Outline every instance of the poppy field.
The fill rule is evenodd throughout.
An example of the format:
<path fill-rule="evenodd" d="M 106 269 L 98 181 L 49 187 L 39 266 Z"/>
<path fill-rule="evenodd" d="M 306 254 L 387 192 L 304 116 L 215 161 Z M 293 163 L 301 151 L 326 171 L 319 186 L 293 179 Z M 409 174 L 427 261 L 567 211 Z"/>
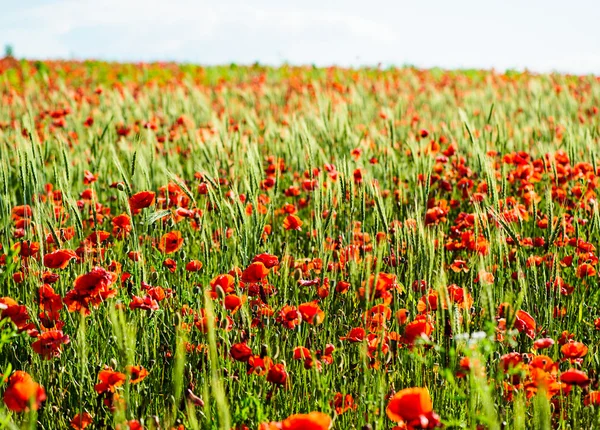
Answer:
<path fill-rule="evenodd" d="M 592 76 L 540 75 L 526 72 L 458 71 L 402 69 L 235 66 L 203 67 L 181 64 L 118 64 L 89 61 L 29 61 L 4 58 L 0 68 L 0 427 L 54 429 L 309 429 L 600 429 L 600 296 L 599 279 L 600 213 L 596 188 L 600 187 L 600 79 Z"/>

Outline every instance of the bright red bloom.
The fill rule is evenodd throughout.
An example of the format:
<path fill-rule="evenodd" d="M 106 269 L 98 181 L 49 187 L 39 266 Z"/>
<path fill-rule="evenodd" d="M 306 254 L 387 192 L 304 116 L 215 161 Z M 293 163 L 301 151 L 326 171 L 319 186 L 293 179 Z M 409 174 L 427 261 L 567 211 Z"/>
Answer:
<path fill-rule="evenodd" d="M 305 303 L 298 306 L 298 310 L 302 316 L 302 320 L 306 321 L 307 323 L 316 325 L 322 323 L 326 314 L 321 310 L 316 301 Z"/>
<path fill-rule="evenodd" d="M 174 273 L 177 267 L 177 262 L 169 258 L 168 258 L 163 261 L 163 267 L 164 267 L 172 273 Z"/>
<path fill-rule="evenodd" d="M 37 340 L 32 345 L 33 350 L 44 358 L 46 359 L 50 359 L 54 357 L 59 357 L 61 353 L 61 346 L 70 342 L 69 336 L 63 334 L 62 330 L 53 330 L 51 331 L 44 332 L 39 335 Z"/>
<path fill-rule="evenodd" d="M 62 299 L 60 295 L 56 294 L 54 290 L 51 286 L 47 284 L 43 284 L 38 290 L 40 310 L 45 311 L 50 313 L 54 313 L 60 311 L 63 307 Z"/>
<path fill-rule="evenodd" d="M 16 371 L 8 378 L 8 386 L 4 394 L 4 401 L 8 409 L 15 412 L 21 412 L 29 410 L 30 406 L 33 410 L 37 410 L 46 398 L 46 394 L 44 388 L 39 384 L 35 382 L 29 374 L 23 371 Z"/>
<path fill-rule="evenodd" d="M 129 308 L 133 310 L 134 309 L 139 309 L 151 311 L 155 311 L 160 308 L 159 304 L 152 296 L 148 295 L 141 297 L 133 295 L 131 302 L 129 304 Z"/>
<path fill-rule="evenodd" d="M 577 277 L 580 278 L 592 277 L 596 275 L 596 271 L 594 267 L 591 264 L 587 263 L 582 263 L 577 267 L 576 274 Z"/>
<path fill-rule="evenodd" d="M 242 362 L 247 362 L 252 355 L 252 351 L 250 347 L 244 342 L 243 343 L 239 343 L 232 345 L 230 350 L 230 354 L 234 360 Z"/>
<path fill-rule="evenodd" d="M 277 385 L 286 385 L 288 375 L 285 369 L 285 364 L 276 364 L 271 367 L 268 371 L 266 380 Z"/>
<path fill-rule="evenodd" d="M 155 193 L 150 191 L 142 191 L 133 195 L 129 200 L 130 209 L 134 215 L 138 213 L 143 209 L 148 207 L 154 204 L 155 198 Z"/>
<path fill-rule="evenodd" d="M 71 419 L 70 423 L 71 427 L 75 430 L 82 430 L 89 426 L 89 425 L 93 423 L 93 421 L 92 417 L 89 413 L 85 412 L 82 414 L 77 414 Z"/>
<path fill-rule="evenodd" d="M 200 270 L 203 266 L 202 262 L 201 262 L 197 260 L 190 260 L 186 265 L 186 270 L 190 272 L 196 272 Z"/>
<path fill-rule="evenodd" d="M 211 289 L 216 293 L 218 288 L 222 290 L 226 294 L 230 294 L 236 291 L 234 287 L 235 283 L 234 277 L 228 274 L 223 275 L 218 275 L 210 281 Z"/>
<path fill-rule="evenodd" d="M 286 230 L 294 230 L 301 231 L 301 227 L 304 223 L 295 215 L 288 215 L 284 220 L 283 225 Z"/>
<path fill-rule="evenodd" d="M 163 235 L 160 240 L 158 247 L 160 251 L 166 254 L 169 254 L 177 252 L 183 244 L 184 239 L 179 231 L 173 231 Z"/>
<path fill-rule="evenodd" d="M 552 338 L 544 338 L 534 341 L 534 347 L 539 350 L 541 349 L 545 349 L 549 348 L 553 346 L 555 342 Z"/>
<path fill-rule="evenodd" d="M 236 313 L 238 311 L 245 301 L 245 296 L 240 297 L 234 294 L 230 294 L 225 297 L 224 302 L 224 307 L 228 310 L 232 312 L 232 314 Z"/>
<path fill-rule="evenodd" d="M 570 341 L 566 343 L 561 347 L 561 352 L 566 359 L 576 359 L 584 357 L 588 353 L 588 348 L 584 343 L 574 341 Z"/>
<path fill-rule="evenodd" d="M 278 265 L 279 265 L 279 260 L 277 256 L 269 254 L 264 253 L 258 255 L 253 258 L 252 262 L 262 262 L 267 269 L 270 269 Z"/>
<path fill-rule="evenodd" d="M 277 319 L 277 321 L 289 329 L 293 329 L 299 325 L 302 320 L 302 316 L 296 307 L 292 306 L 286 305 L 281 310 Z"/>
<path fill-rule="evenodd" d="M 328 430 L 331 425 L 331 418 L 327 415 L 321 412 L 312 412 L 308 414 L 298 414 L 292 415 L 281 422 L 281 430 Z"/>
<path fill-rule="evenodd" d="M 45 267 L 53 269 L 63 269 L 67 267 L 70 261 L 77 258 L 76 252 L 66 249 L 68 250 L 57 250 L 44 256 L 44 260 L 43 262 Z"/>
<path fill-rule="evenodd" d="M 94 174 L 88 170 L 85 170 L 84 173 L 84 178 L 83 183 L 86 185 L 88 185 L 94 182 L 96 182 L 98 175 Z"/>
<path fill-rule="evenodd" d="M 92 296 L 100 294 L 113 284 L 117 280 L 117 276 L 115 273 L 107 271 L 106 269 L 99 267 L 95 267 L 88 273 L 78 276 L 74 282 L 74 289 L 80 292 Z"/>
<path fill-rule="evenodd" d="M 261 262 L 252 262 L 242 273 L 241 280 L 245 283 L 256 283 L 260 282 L 265 279 L 269 272 L 269 269 Z"/>
<path fill-rule="evenodd" d="M 526 312 L 521 310 L 517 310 L 516 317 L 514 325 L 516 329 L 520 332 L 525 333 L 528 337 L 532 339 L 535 337 L 536 329 L 536 323 L 532 316 Z"/>
<path fill-rule="evenodd" d="M 120 386 L 124 384 L 126 380 L 126 375 L 120 372 L 115 372 L 111 367 L 107 367 L 100 371 L 98 375 L 100 382 L 94 386 L 95 391 L 99 394 L 107 392 L 115 392 L 116 387 Z"/>
<path fill-rule="evenodd" d="M 366 335 L 366 333 L 365 329 L 360 327 L 355 327 L 357 328 L 352 328 L 345 337 L 340 337 L 340 340 L 347 340 L 350 342 L 361 342 L 365 339 Z"/>
<path fill-rule="evenodd" d="M 415 320 L 411 322 L 406 325 L 403 339 L 406 344 L 412 345 L 415 341 L 417 339 L 421 338 L 428 339 L 432 333 L 434 328 L 432 323 L 428 319 L 426 316 L 417 316 Z"/>
<path fill-rule="evenodd" d="M 132 230 L 131 218 L 126 214 L 123 214 L 116 216 L 112 219 L 112 223 L 113 227 L 112 234 L 118 239 L 123 239 L 129 235 Z"/>
<path fill-rule="evenodd" d="M 97 230 L 99 231 L 94 231 L 94 232 L 87 236 L 86 240 L 90 243 L 96 246 L 104 242 L 110 237 L 110 233 L 109 233 L 105 231 Z"/>
<path fill-rule="evenodd" d="M 295 347 L 293 351 L 293 356 L 295 360 L 306 359 L 311 357 L 311 353 L 309 349 L 304 347 Z"/>
<path fill-rule="evenodd" d="M 116 295 L 117 291 L 111 288 L 112 284 L 117 280 L 118 276 L 117 274 L 100 267 L 96 267 L 91 271 L 77 277 L 74 283 L 74 289 L 70 291 L 65 295 L 64 302 L 70 312 L 84 310 L 86 314 L 89 314 L 90 307 L 97 307 L 103 301 Z"/>
<path fill-rule="evenodd" d="M 129 364 L 126 368 L 127 371 L 130 376 L 130 383 L 133 384 L 139 383 L 147 377 L 149 372 L 143 367 L 139 365 L 134 366 Z"/>
<path fill-rule="evenodd" d="M 8 297 L 0 297 L 0 319 L 9 318 L 15 325 L 20 332 L 27 331 L 30 335 L 35 336 L 37 335 L 37 330 L 35 330 L 35 326 L 31 323 L 29 314 L 26 306 L 20 305 L 14 300 Z"/>
<path fill-rule="evenodd" d="M 386 411 L 388 418 L 395 422 L 402 422 L 406 424 L 408 428 L 434 428 L 440 423 L 439 418 L 433 410 L 433 405 L 427 388 L 407 388 L 395 394 L 391 399 L 387 406 Z"/>
<path fill-rule="evenodd" d="M 352 410 L 356 410 L 358 406 L 355 402 L 353 396 L 350 394 L 343 395 L 343 394 L 339 392 L 334 395 L 334 399 L 331 403 L 335 410 L 336 414 L 340 415 L 347 411 Z"/>
<path fill-rule="evenodd" d="M 570 369 L 560 374 L 560 381 L 570 385 L 584 386 L 588 385 L 590 381 L 586 373 L 582 371 L 575 369 Z"/>
<path fill-rule="evenodd" d="M 12 247 L 19 250 L 19 255 L 23 258 L 34 257 L 38 254 L 40 247 L 38 242 L 22 241 L 17 243 Z"/>
<path fill-rule="evenodd" d="M 252 355 L 247 362 L 247 374 L 263 375 L 271 368 L 273 364 L 272 360 L 268 357 L 261 357 L 258 355 Z"/>
<path fill-rule="evenodd" d="M 463 288 L 453 284 L 454 285 L 449 285 L 447 289 L 448 293 L 448 297 L 452 303 L 463 309 L 470 309 L 474 301 L 471 295 Z"/>

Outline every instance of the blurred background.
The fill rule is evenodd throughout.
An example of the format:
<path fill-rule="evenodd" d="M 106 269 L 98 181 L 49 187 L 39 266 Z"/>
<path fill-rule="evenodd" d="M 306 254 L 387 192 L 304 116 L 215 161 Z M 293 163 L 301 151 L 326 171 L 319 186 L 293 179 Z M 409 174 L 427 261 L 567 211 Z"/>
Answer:
<path fill-rule="evenodd" d="M 121 61 L 173 61 L 206 64 L 301 64 L 356 66 L 414 65 L 420 67 L 507 69 L 547 72 L 554 71 L 578 74 L 600 74 L 600 1 L 530 0 L 477 1 L 473 0 L 390 1 L 318 0 L 287 1 L 283 0 L 234 1 L 168 0 L 45 0 L 5 1 L 0 14 L 0 46 L 6 46 L 18 58 L 45 59 L 99 59 Z"/>

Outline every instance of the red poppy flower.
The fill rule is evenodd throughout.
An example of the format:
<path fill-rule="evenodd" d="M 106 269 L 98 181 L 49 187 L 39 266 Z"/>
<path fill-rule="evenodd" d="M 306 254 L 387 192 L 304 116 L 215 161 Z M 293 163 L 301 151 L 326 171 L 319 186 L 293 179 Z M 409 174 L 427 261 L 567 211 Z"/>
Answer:
<path fill-rule="evenodd" d="M 415 341 L 417 339 L 421 338 L 428 339 L 433 331 L 433 325 L 426 316 L 417 316 L 415 320 L 411 322 L 406 325 L 404 334 L 403 338 L 405 343 L 412 345 Z"/>
<path fill-rule="evenodd" d="M 347 340 L 354 343 L 361 342 L 365 339 L 366 335 L 366 333 L 365 329 L 360 327 L 355 327 L 357 328 L 352 328 L 345 337 L 340 337 L 340 340 Z"/>
<path fill-rule="evenodd" d="M 142 297 L 136 296 L 134 295 L 131 302 L 129 304 L 129 308 L 133 310 L 134 309 L 140 309 L 150 311 L 157 311 L 160 307 L 157 301 L 149 295 Z"/>
<path fill-rule="evenodd" d="M 269 270 L 263 263 L 259 261 L 260 262 L 254 262 L 249 265 L 242 273 L 241 278 L 242 282 L 247 283 L 256 283 L 260 282 L 265 279 L 269 272 Z"/>
<path fill-rule="evenodd" d="M 183 243 L 184 239 L 179 231 L 173 231 L 163 235 L 160 240 L 158 247 L 160 251 L 166 254 L 176 253 L 181 247 Z"/>
<path fill-rule="evenodd" d="M 579 278 L 592 277 L 596 275 L 596 271 L 594 267 L 591 264 L 587 263 L 581 263 L 577 268 L 576 272 L 576 276 Z"/>
<path fill-rule="evenodd" d="M 37 336 L 37 332 L 33 323 L 30 322 L 30 317 L 26 306 L 20 305 L 12 299 L 7 297 L 2 297 L 0 300 L 0 319 L 9 318 L 15 325 L 20 332 L 24 332 L 26 331 L 32 336 Z"/>
<path fill-rule="evenodd" d="M 60 311 L 63 307 L 62 299 L 59 295 L 55 293 L 53 288 L 50 285 L 44 284 L 38 290 L 40 310 L 53 313 Z"/>
<path fill-rule="evenodd" d="M 457 259 L 453 261 L 454 262 L 450 265 L 450 269 L 456 273 L 465 272 L 463 273 L 468 273 L 469 269 L 469 268 L 466 261 Z"/>
<path fill-rule="evenodd" d="M 142 191 L 137 193 L 130 197 L 129 202 L 130 208 L 133 214 L 137 214 L 143 209 L 148 207 L 154 204 L 155 198 L 155 193 L 150 191 Z"/>
<path fill-rule="evenodd" d="M 117 239 L 122 239 L 128 236 L 132 230 L 132 226 L 130 217 L 126 214 L 122 214 L 113 218 L 112 221 L 113 228 L 112 233 Z"/>
<path fill-rule="evenodd" d="M 4 394 L 4 401 L 8 409 L 15 412 L 21 412 L 29 410 L 30 406 L 33 410 L 37 410 L 46 398 L 46 394 L 44 388 L 33 380 L 29 374 L 23 371 L 16 371 L 8 378 L 8 386 Z"/>
<path fill-rule="evenodd" d="M 269 254 L 264 253 L 258 255 L 253 258 L 252 262 L 262 262 L 267 269 L 270 269 L 278 265 L 279 265 L 279 260 L 277 256 Z"/>
<path fill-rule="evenodd" d="M 402 326 L 406 324 L 410 315 L 409 311 L 406 309 L 402 308 L 402 309 L 397 310 L 395 315 L 398 322 L 398 324 Z"/>
<path fill-rule="evenodd" d="M 84 173 L 84 178 L 83 183 L 87 185 L 91 184 L 92 183 L 97 181 L 98 176 L 87 170 L 85 170 Z"/>
<path fill-rule="evenodd" d="M 245 301 L 245 296 L 240 297 L 234 294 L 230 294 L 225 297 L 224 302 L 224 306 L 227 310 L 231 311 L 232 315 L 236 313 L 238 311 Z"/>
<path fill-rule="evenodd" d="M 566 343 L 561 347 L 561 352 L 565 358 L 570 360 L 582 358 L 586 355 L 588 351 L 588 347 L 584 344 L 580 342 L 570 341 Z"/>
<path fill-rule="evenodd" d="M 336 292 L 341 294 L 345 294 L 348 292 L 351 285 L 351 283 L 347 282 L 342 280 L 337 282 L 335 289 Z"/>
<path fill-rule="evenodd" d="M 281 430 L 328 430 L 331 425 L 331 418 L 327 415 L 321 412 L 312 412 L 308 414 L 298 414 L 292 415 L 281 422 Z"/>
<path fill-rule="evenodd" d="M 40 247 L 38 242 L 25 241 L 21 241 L 16 243 L 13 247 L 13 249 L 18 249 L 19 255 L 23 258 L 32 257 L 36 256 L 39 251 Z"/>
<path fill-rule="evenodd" d="M 305 303 L 298 306 L 298 310 L 302 316 L 302 319 L 308 323 L 317 325 L 323 322 L 325 315 L 325 313 L 321 310 L 316 301 Z"/>
<path fill-rule="evenodd" d="M 75 252 L 67 249 L 68 250 L 57 250 L 51 253 L 45 255 L 43 261 L 45 267 L 53 269 L 63 269 L 67 267 L 69 262 L 73 259 L 78 258 Z"/>
<path fill-rule="evenodd" d="M 18 206 L 14 206 L 11 211 L 12 217 L 13 219 L 24 218 L 31 218 L 32 216 L 32 210 L 30 206 L 28 205 L 20 205 Z"/>
<path fill-rule="evenodd" d="M 190 272 L 196 272 L 200 270 L 203 266 L 202 262 L 201 262 L 197 260 L 190 260 L 186 265 L 186 270 Z"/>
<path fill-rule="evenodd" d="M 391 399 L 387 406 L 386 411 L 388 418 L 395 422 L 403 422 L 410 428 L 434 428 L 440 423 L 439 418 L 433 410 L 433 405 L 428 390 L 424 388 L 407 388 L 395 394 Z"/>
<path fill-rule="evenodd" d="M 110 237 L 110 233 L 103 231 L 99 230 L 94 232 L 87 236 L 86 240 L 95 246 L 100 244 L 104 242 Z"/>
<path fill-rule="evenodd" d="M 250 375 L 250 374 L 263 375 L 270 369 L 273 364 L 271 359 L 268 357 L 261 357 L 258 355 L 252 355 L 247 362 L 247 374 Z"/>
<path fill-rule="evenodd" d="M 430 290 L 428 294 L 422 297 L 419 301 L 417 305 L 417 312 L 424 313 L 432 311 L 436 311 L 438 307 L 438 294 L 435 290 Z"/>
<path fill-rule="evenodd" d="M 62 330 L 52 330 L 40 334 L 37 340 L 32 345 L 33 350 L 44 358 L 46 359 L 50 359 L 54 357 L 59 357 L 61 353 L 61 346 L 70 342 L 69 336 L 63 334 Z"/>
<path fill-rule="evenodd" d="M 309 349 L 304 347 L 295 347 L 293 351 L 293 356 L 295 360 L 299 360 L 301 359 L 303 360 L 311 357 L 311 354 Z"/>
<path fill-rule="evenodd" d="M 271 367 L 268 371 L 266 380 L 276 385 L 286 385 L 287 380 L 288 376 L 287 372 L 286 372 L 284 364 L 276 364 Z"/>
<path fill-rule="evenodd" d="M 217 289 L 221 289 L 223 293 L 228 294 L 235 292 L 235 287 L 234 289 L 235 281 L 234 277 L 228 274 L 219 275 L 214 278 L 210 281 L 210 285 L 214 293 L 216 293 Z"/>
<path fill-rule="evenodd" d="M 116 295 L 116 290 L 110 288 L 117 279 L 118 275 L 103 268 L 99 267 L 95 267 L 92 271 L 77 277 L 74 283 L 74 290 L 69 291 L 65 296 L 64 302 L 70 312 L 84 310 L 88 315 L 90 307 L 96 307 L 103 301 Z"/>
<path fill-rule="evenodd" d="M 103 393 L 108 392 L 114 393 L 116 388 L 124 384 L 126 380 L 126 375 L 122 373 L 114 371 L 111 367 L 107 367 L 100 371 L 98 375 L 100 382 L 94 386 L 95 391 L 99 394 Z"/>
<path fill-rule="evenodd" d="M 85 412 L 82 414 L 77 414 L 71 419 L 70 423 L 71 427 L 75 430 L 82 430 L 89 426 L 89 425 L 93 423 L 93 421 L 92 417 L 89 413 Z"/>
<path fill-rule="evenodd" d="M 545 349 L 549 348 L 553 346 L 555 342 L 552 338 L 544 338 L 534 341 L 534 348 L 539 349 L 537 350 Z"/>
<path fill-rule="evenodd" d="M 515 368 L 522 364 L 523 358 L 521 354 L 517 352 L 513 352 L 502 355 L 500 358 L 500 368 L 505 371 L 510 369 Z"/>
<path fill-rule="evenodd" d="M 535 337 L 536 329 L 536 323 L 532 316 L 526 312 L 519 309 L 516 313 L 516 317 L 515 321 L 514 326 L 519 332 L 525 333 L 528 337 L 532 339 Z"/>
<path fill-rule="evenodd" d="M 242 362 L 247 362 L 252 355 L 252 351 L 250 347 L 244 342 L 243 343 L 239 343 L 232 345 L 230 350 L 230 354 L 234 360 Z"/>
<path fill-rule="evenodd" d="M 281 310 L 277 319 L 277 321 L 289 329 L 293 329 L 299 325 L 302 320 L 302 316 L 296 307 L 285 305 Z"/>
<path fill-rule="evenodd" d="M 463 287 L 459 287 L 455 284 L 447 286 L 448 297 L 452 303 L 456 304 L 458 308 L 466 309 L 470 309 L 474 302 L 472 296 Z"/>
<path fill-rule="evenodd" d="M 52 284 L 57 282 L 60 278 L 61 277 L 57 274 L 49 271 L 47 271 L 43 273 L 41 277 L 42 281 L 46 284 Z"/>
<path fill-rule="evenodd" d="M 569 369 L 561 374 L 560 381 L 570 385 L 584 386 L 588 385 L 590 381 L 586 373 L 582 371 L 575 369 Z"/>
<path fill-rule="evenodd" d="M 283 225 L 286 230 L 294 230 L 301 231 L 301 227 L 304 223 L 295 215 L 288 215 L 284 220 Z"/>
<path fill-rule="evenodd" d="M 138 365 L 137 366 L 129 365 L 125 368 L 130 376 L 130 383 L 133 384 L 139 383 L 147 377 L 149 372 L 143 367 Z"/>
<path fill-rule="evenodd" d="M 164 267 L 172 273 L 174 273 L 177 267 L 177 262 L 169 258 L 168 258 L 163 261 L 163 267 Z"/>
<path fill-rule="evenodd" d="M 355 402 L 352 395 L 350 394 L 343 395 L 343 394 L 339 392 L 334 395 L 334 399 L 331 403 L 335 410 L 336 414 L 340 415 L 347 411 L 352 410 L 356 410 L 358 406 Z"/>

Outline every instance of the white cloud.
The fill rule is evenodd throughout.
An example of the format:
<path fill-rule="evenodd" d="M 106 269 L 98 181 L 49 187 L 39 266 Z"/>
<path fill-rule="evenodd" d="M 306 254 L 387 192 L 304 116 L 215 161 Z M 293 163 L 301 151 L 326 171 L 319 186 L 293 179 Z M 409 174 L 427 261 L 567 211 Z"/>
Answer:
<path fill-rule="evenodd" d="M 12 43 L 17 55 L 32 58 L 96 58 L 127 61 L 175 60 L 209 64 L 235 62 L 246 63 L 257 61 L 272 64 L 284 62 L 325 65 L 396 64 L 409 63 L 424 67 L 526 68 L 538 71 L 556 70 L 577 73 L 600 73 L 600 56 L 597 52 L 598 43 L 592 11 L 598 11 L 600 5 L 592 0 L 582 0 L 580 7 L 565 8 L 561 0 L 531 0 L 524 6 L 516 0 L 493 0 L 483 3 L 477 0 L 432 0 L 421 2 L 398 0 L 367 2 L 359 0 L 217 0 L 27 0 L 0 17 L 0 44 Z"/>
<path fill-rule="evenodd" d="M 310 32 L 315 34 L 324 29 L 334 29 L 339 37 L 350 42 L 358 39 L 389 43 L 397 39 L 397 35 L 389 26 L 350 14 L 346 15 L 335 10 L 319 10 L 294 7 L 253 7 L 241 2 L 217 4 L 207 1 L 179 0 L 169 2 L 157 0 L 104 0 L 100 3 L 95 0 L 61 0 L 22 10 L 16 22 L 26 19 L 29 27 L 35 28 L 35 31 L 21 29 L 19 25 L 4 30 L 6 39 L 14 39 L 17 48 L 24 56 L 45 57 L 62 57 L 70 55 L 86 56 L 86 52 L 80 52 L 75 48 L 82 43 L 81 37 L 86 38 L 85 31 L 91 29 L 105 29 L 104 39 L 101 34 L 89 42 L 95 45 L 88 48 L 93 52 L 98 52 L 101 45 L 107 41 L 109 46 L 115 33 L 126 35 L 112 51 L 103 50 L 105 56 L 128 57 L 144 57 L 161 56 L 170 51 L 174 52 L 189 43 L 238 38 L 241 43 L 248 34 L 259 32 L 273 37 L 262 42 L 267 44 L 282 35 L 287 39 L 292 35 L 301 38 Z M 230 34 L 237 26 L 240 35 Z M 136 51 L 136 45 L 144 47 L 144 51 Z M 130 46 L 132 51 L 124 52 Z M 147 46 L 150 39 L 153 43 Z"/>

